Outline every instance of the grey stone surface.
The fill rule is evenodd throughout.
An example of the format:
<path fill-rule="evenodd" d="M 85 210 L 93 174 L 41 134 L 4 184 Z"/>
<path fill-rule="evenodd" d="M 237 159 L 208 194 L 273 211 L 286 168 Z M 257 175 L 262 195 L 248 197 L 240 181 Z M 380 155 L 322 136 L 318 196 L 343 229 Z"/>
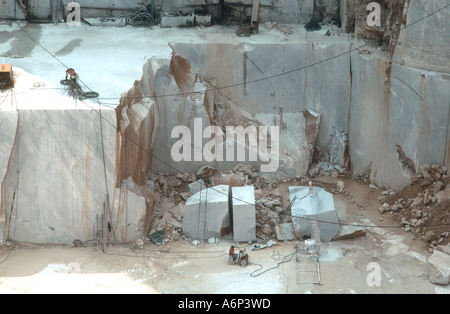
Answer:
<path fill-rule="evenodd" d="M 290 240 L 295 240 L 295 233 L 294 224 L 292 223 L 285 223 L 283 224 L 279 224 L 275 226 L 275 234 L 277 238 L 279 241 Z"/>
<path fill-rule="evenodd" d="M 0 187 L 3 186 L 4 179 L 8 169 L 8 166 L 14 145 L 18 120 L 18 116 L 15 110 L 0 110 L 0 180 Z M 0 244 L 4 243 L 8 239 L 5 239 L 6 217 L 6 213 L 7 209 L 5 204 L 3 204 L 3 200 L 7 197 L 2 187 L 0 190 L 0 202 L 3 206 L 0 206 Z"/>
<path fill-rule="evenodd" d="M 448 139 L 448 114 L 450 107 L 450 91 L 447 87 L 450 81 L 449 76 L 445 74 L 416 69 L 395 64 L 390 65 L 390 60 L 379 55 L 361 55 L 357 53 L 352 53 L 353 89 L 350 126 L 349 130 L 350 154 L 353 170 L 355 174 L 364 172 L 366 168 L 370 167 L 370 179 L 375 185 L 388 188 L 401 188 L 411 183 L 411 176 L 420 170 L 420 166 L 426 163 L 443 165 L 447 162 L 445 158 Z M 410 165 L 405 161 L 405 157 L 411 160 Z M 404 155 L 398 153 L 400 147 Z"/>
<path fill-rule="evenodd" d="M 255 198 L 254 186 L 244 186 L 242 187 L 232 187 L 231 191 L 232 199 L 232 213 L 233 235 L 235 242 L 241 242 L 256 241 L 256 221 Z"/>
<path fill-rule="evenodd" d="M 183 219 L 182 229 L 186 236 L 191 239 L 204 241 L 212 237 L 220 237 L 227 234 L 231 231 L 229 200 L 229 196 L 230 190 L 229 186 L 221 185 L 211 188 L 205 189 L 191 196 L 186 202 Z"/>
<path fill-rule="evenodd" d="M 450 32 L 450 12 L 448 8 L 440 11 L 427 18 L 427 16 L 448 5 L 448 0 L 437 0 L 431 1 L 421 0 L 419 1 L 409 1 L 409 5 L 407 11 L 406 25 L 402 27 L 397 45 L 395 50 L 394 59 L 395 63 L 404 65 L 409 67 L 446 73 L 450 73 L 450 51 L 448 48 L 448 35 Z"/>
<path fill-rule="evenodd" d="M 210 15 L 195 15 L 195 25 L 198 26 L 210 26 L 212 21 L 212 16 Z"/>
<path fill-rule="evenodd" d="M 100 135 L 100 116 L 91 110 L 21 110 L 19 128 L 20 140 L 16 140 L 3 184 L 4 194 L 1 207 L 14 210 L 6 212 L 6 221 L 12 221 L 5 232 L 11 240 L 38 243 L 72 243 L 75 239 L 86 240 L 92 239 L 97 214 L 102 214 L 107 192 L 111 203 L 115 181 L 115 144 L 116 130 L 103 120 L 106 179 L 104 169 L 102 139 Z M 116 117 L 114 110 L 103 108 L 102 116 L 109 121 L 115 121 Z"/>
<path fill-rule="evenodd" d="M 219 86 L 232 86 L 237 83 L 241 84 L 226 89 L 226 93 L 219 91 L 213 94 L 215 99 L 224 105 L 227 100 L 246 113 L 251 118 L 259 114 L 272 115 L 272 120 L 276 120 L 276 125 L 281 125 L 286 132 L 297 127 L 295 119 L 289 119 L 289 112 L 295 116 L 301 110 L 311 110 L 320 115 L 320 127 L 317 142 L 322 151 L 326 150 L 330 140 L 330 136 L 336 128 L 343 130 L 347 129 L 351 84 L 349 55 L 302 69 L 302 67 L 322 61 L 332 56 L 342 54 L 351 49 L 351 44 L 346 41 L 327 42 L 318 46 L 310 42 L 280 45 L 276 43 L 263 44 L 247 43 L 239 43 L 235 45 L 223 44 L 187 44 L 179 43 L 172 46 L 175 52 L 190 61 L 193 73 L 201 73 L 203 77 L 214 78 Z M 272 75 L 283 73 L 284 69 L 293 70 L 289 74 L 283 75 L 273 80 L 266 80 L 254 81 Z M 234 71 L 228 71 L 229 65 L 233 65 Z M 335 77 L 331 73 L 339 73 L 339 77 Z M 265 125 L 274 125 L 273 121 Z M 215 59 L 220 55 L 221 61 Z M 219 112 L 224 109 L 218 108 Z"/>
<path fill-rule="evenodd" d="M 445 253 L 435 250 L 431 256 L 428 260 L 430 266 L 429 275 L 429 279 L 431 283 L 442 285 L 448 285 L 450 282 L 450 255 Z"/>
<path fill-rule="evenodd" d="M 144 223 L 146 215 L 146 199 L 134 193 L 130 188 L 124 185 L 120 188 L 116 188 L 115 190 L 113 207 L 111 215 L 111 223 L 115 226 L 114 233 L 109 233 L 111 243 L 129 243 L 145 237 L 144 230 Z"/>
<path fill-rule="evenodd" d="M 202 179 L 195 181 L 191 183 L 188 185 L 188 189 L 189 193 L 194 194 L 200 191 L 205 188 L 205 184 Z"/>
<path fill-rule="evenodd" d="M 291 177 L 306 174 L 316 139 L 318 146 L 326 148 L 329 144 L 329 133 L 333 130 L 332 125 L 342 125 L 345 130 L 348 121 L 346 105 L 347 95 L 342 93 L 347 85 L 344 79 L 326 83 L 327 95 L 315 94 L 310 91 L 324 89 L 320 82 L 327 82 L 327 77 L 317 78 L 318 73 L 326 73 L 325 69 L 299 71 L 275 81 L 261 81 L 257 84 L 243 84 L 227 89 L 226 94 L 221 90 L 214 90 L 214 86 L 228 86 L 244 80 L 252 81 L 268 74 L 280 73 L 280 69 L 297 67 L 324 58 L 328 55 L 339 53 L 346 49 L 347 44 L 331 44 L 313 52 L 313 45 L 307 44 L 281 46 L 274 44 L 261 45 L 245 44 L 232 45 L 222 44 L 189 44 L 177 43 L 172 46 L 176 57 L 171 60 L 150 61 L 144 68 L 143 83 L 151 86 L 142 87 L 155 94 L 174 94 L 182 92 L 209 90 L 204 94 L 182 95 L 178 97 L 163 97 L 157 99 L 158 119 L 166 122 L 158 127 L 154 148 L 155 154 L 159 156 L 170 156 L 172 147 L 180 138 L 170 138 L 174 128 L 181 125 L 190 128 L 192 137 L 191 142 L 192 147 L 191 162 L 177 163 L 169 159 L 162 163 L 156 160 L 153 165 L 153 172 L 159 172 L 176 169 L 192 172 L 194 168 L 207 164 L 225 170 L 231 169 L 236 163 L 268 164 L 260 161 L 251 163 L 246 150 L 246 160 L 220 161 L 209 162 L 204 160 L 196 161 L 193 157 L 194 152 L 200 152 L 211 139 L 204 139 L 200 145 L 194 143 L 195 119 L 201 118 L 201 126 L 203 130 L 210 125 L 214 103 L 217 117 L 228 117 L 221 123 L 221 127 L 246 125 L 259 126 L 276 127 L 280 129 L 280 137 L 278 153 L 280 161 L 279 169 L 285 169 L 284 174 Z M 169 76 L 160 67 L 165 69 L 179 62 L 185 64 L 183 73 L 170 72 Z M 306 110 L 321 124 L 319 128 L 307 128 L 312 122 L 303 115 Z M 348 59 L 343 63 L 330 61 L 329 66 L 334 71 L 343 70 Z M 277 66 L 272 66 L 272 61 L 264 58 L 272 55 L 278 55 Z M 235 71 L 231 72 L 227 70 L 229 64 L 236 64 Z M 232 139 L 226 138 L 222 144 L 226 148 L 226 144 Z M 343 104 L 339 109 L 333 104 L 337 102 Z M 216 57 L 220 53 L 222 62 L 217 62 Z M 199 83 L 199 77 L 209 79 Z M 235 152 L 240 148 L 235 141 Z M 259 148 L 264 143 L 258 142 Z M 326 112 L 326 118 L 321 116 Z"/>
<path fill-rule="evenodd" d="M 291 186 L 289 189 L 291 204 L 292 202 L 291 211 L 296 237 L 300 238 L 304 236 L 311 236 L 312 229 L 311 226 L 311 220 L 317 220 L 320 233 L 321 240 L 327 242 L 332 240 L 337 235 L 339 228 L 338 218 L 336 213 L 332 194 L 328 193 L 324 189 L 317 187 L 312 188 L 313 192 L 311 197 L 310 195 L 310 191 L 308 186 Z M 297 199 L 293 202 L 295 196 Z"/>
<path fill-rule="evenodd" d="M 190 81 L 188 90 L 201 90 L 218 86 L 234 86 L 224 92 L 209 90 L 203 98 L 185 97 L 158 100 L 159 117 L 168 123 L 158 130 L 155 148 L 156 155 L 169 155 L 171 146 L 176 140 L 167 140 L 176 120 L 193 129 L 191 112 L 202 118 L 203 128 L 210 125 L 210 104 L 215 103 L 218 116 L 230 114 L 225 107 L 229 106 L 238 121 L 256 121 L 261 124 L 281 126 L 280 139 L 280 161 L 278 174 L 290 177 L 304 174 L 309 165 L 308 158 L 311 146 L 303 126 L 304 119 L 298 109 L 317 113 L 320 123 L 315 143 L 323 155 L 332 149 L 337 161 L 342 167 L 346 141 L 333 142 L 332 134 L 347 134 L 349 145 L 348 150 L 354 174 L 359 175 L 368 172 L 370 179 L 378 186 L 389 188 L 401 188 L 410 183 L 412 171 L 405 168 L 405 163 L 399 156 L 399 147 L 414 164 L 414 169 L 424 163 L 448 164 L 450 154 L 445 151 L 449 131 L 446 122 L 448 114 L 437 114 L 449 111 L 449 78 L 446 74 L 416 69 L 393 63 L 388 54 L 367 47 L 365 52 L 355 51 L 347 55 L 342 53 L 351 50 L 352 44 L 338 41 L 323 44 L 319 48 L 309 43 L 299 43 L 288 45 L 240 43 L 236 45 L 216 44 L 173 44 L 174 52 L 188 61 L 190 69 L 186 76 Z M 263 80 L 256 84 L 251 82 L 265 76 L 280 72 L 281 68 L 297 68 L 341 53 L 341 57 L 282 76 L 277 81 Z M 179 92 L 174 79 L 159 81 L 159 75 L 154 77 L 153 87 L 159 94 Z M 194 73 L 210 78 L 213 85 L 209 88 L 201 82 L 194 86 Z M 209 164 L 223 170 L 229 170 L 235 163 L 218 161 Z M 203 163 L 195 161 L 183 164 L 183 171 L 198 167 Z M 155 171 L 165 171 L 167 167 L 156 161 L 153 166 Z M 226 69 L 230 63 L 236 66 L 232 73 Z M 277 63 L 265 58 L 277 55 Z M 223 62 L 217 63 L 215 59 L 219 52 Z M 243 79 L 249 83 L 233 85 Z M 175 168 L 180 167 L 180 163 L 172 163 Z M 238 122 L 228 120 L 231 125 Z M 339 73 L 339 79 L 332 74 Z"/>
<path fill-rule="evenodd" d="M 175 16 L 173 15 L 169 12 L 162 14 L 160 27 L 165 28 L 180 27 L 184 26 L 186 27 L 194 25 L 195 17 L 194 13 L 189 15 L 184 14 L 179 16 Z"/>

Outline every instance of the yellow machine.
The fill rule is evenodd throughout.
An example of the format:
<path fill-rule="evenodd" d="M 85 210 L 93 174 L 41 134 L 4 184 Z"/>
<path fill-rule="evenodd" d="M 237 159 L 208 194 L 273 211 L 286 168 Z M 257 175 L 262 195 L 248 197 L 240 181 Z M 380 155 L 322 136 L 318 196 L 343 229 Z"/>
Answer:
<path fill-rule="evenodd" d="M 0 87 L 1 89 L 8 88 L 13 88 L 14 86 L 13 74 L 12 65 L 10 64 L 0 64 Z"/>

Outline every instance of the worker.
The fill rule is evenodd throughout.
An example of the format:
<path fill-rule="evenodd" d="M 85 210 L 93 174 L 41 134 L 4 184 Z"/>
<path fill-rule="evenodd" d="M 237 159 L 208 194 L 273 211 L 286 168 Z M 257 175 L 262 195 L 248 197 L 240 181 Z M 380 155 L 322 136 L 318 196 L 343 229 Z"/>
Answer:
<path fill-rule="evenodd" d="M 237 257 L 237 256 L 234 251 L 235 246 L 233 245 L 232 244 L 229 250 L 229 257 L 233 259 L 233 261 L 235 261 Z"/>
<path fill-rule="evenodd" d="M 69 77 L 70 79 L 72 88 L 76 88 L 81 95 L 82 91 L 80 85 L 79 87 L 78 80 L 78 75 L 75 71 L 74 69 L 70 68 L 66 70 L 66 77 L 65 75 L 66 82 Z"/>
<path fill-rule="evenodd" d="M 66 75 L 65 79 L 67 80 L 69 76 L 71 80 L 76 82 L 78 76 L 75 71 L 74 69 L 70 68 L 66 70 Z"/>

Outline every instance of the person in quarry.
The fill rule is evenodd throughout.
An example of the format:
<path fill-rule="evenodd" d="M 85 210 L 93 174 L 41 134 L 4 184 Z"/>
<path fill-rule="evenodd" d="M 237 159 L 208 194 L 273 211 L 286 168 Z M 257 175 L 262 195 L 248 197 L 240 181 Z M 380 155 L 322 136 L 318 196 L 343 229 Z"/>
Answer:
<path fill-rule="evenodd" d="M 235 246 L 233 245 L 232 245 L 229 250 L 229 258 L 233 260 L 234 261 L 235 261 L 237 256 L 236 255 L 234 251 Z"/>
<path fill-rule="evenodd" d="M 82 93 L 81 88 L 78 83 L 78 75 L 75 71 L 74 69 L 70 68 L 66 70 L 66 74 L 65 78 L 66 82 L 68 78 L 69 78 L 71 82 L 70 86 L 77 89 L 77 90 L 80 94 Z"/>

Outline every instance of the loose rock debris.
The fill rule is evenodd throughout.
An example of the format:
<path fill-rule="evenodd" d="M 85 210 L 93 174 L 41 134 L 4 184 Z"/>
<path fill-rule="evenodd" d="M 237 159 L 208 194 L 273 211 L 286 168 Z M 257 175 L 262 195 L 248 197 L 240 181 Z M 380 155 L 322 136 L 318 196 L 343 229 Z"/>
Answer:
<path fill-rule="evenodd" d="M 253 185 L 255 189 L 256 227 L 256 234 L 258 241 L 279 240 L 289 240 L 289 234 L 286 239 L 281 236 L 282 230 L 289 232 L 289 224 L 293 222 L 290 211 L 289 194 L 281 190 L 290 186 L 306 186 L 311 178 L 278 179 L 261 177 L 251 166 L 237 165 L 231 171 L 222 172 L 210 167 L 204 167 L 195 174 L 162 174 L 152 175 L 151 179 L 158 201 L 155 210 L 152 232 L 157 228 L 164 231 L 165 241 L 190 240 L 183 234 L 182 227 L 184 205 L 187 199 L 202 186 L 206 188 L 221 184 L 228 184 L 232 186 L 240 186 Z M 399 226 L 407 232 L 411 232 L 417 235 L 419 239 L 430 243 L 432 251 L 438 245 L 444 245 L 449 243 L 449 222 L 450 195 L 449 180 L 446 167 L 424 165 L 421 173 L 413 180 L 412 184 L 399 191 L 388 190 L 383 192 L 379 200 L 381 204 L 380 211 L 383 215 L 390 214 L 399 221 Z M 329 184 L 315 181 L 313 185 L 322 187 L 334 194 L 341 194 L 346 197 L 350 198 L 343 181 L 339 181 L 335 184 Z M 348 171 L 344 169 L 338 172 L 338 176 L 344 177 L 348 175 Z M 324 175 L 332 176 L 333 172 L 322 171 L 316 175 Z M 359 231 L 353 236 L 363 236 L 363 231 Z M 372 186 L 371 191 L 378 191 L 378 187 Z M 191 190 L 194 184 L 196 190 Z"/>
<path fill-rule="evenodd" d="M 450 235 L 450 180 L 447 174 L 447 168 L 436 165 L 423 165 L 421 168 L 421 173 L 416 176 L 411 184 L 399 191 L 390 190 L 383 192 L 379 200 L 382 205 L 379 210 L 383 214 L 390 214 L 400 222 L 404 230 L 412 233 L 422 240 L 430 243 L 430 251 L 433 251 L 437 245 L 446 244 L 450 242 L 449 233 Z"/>

